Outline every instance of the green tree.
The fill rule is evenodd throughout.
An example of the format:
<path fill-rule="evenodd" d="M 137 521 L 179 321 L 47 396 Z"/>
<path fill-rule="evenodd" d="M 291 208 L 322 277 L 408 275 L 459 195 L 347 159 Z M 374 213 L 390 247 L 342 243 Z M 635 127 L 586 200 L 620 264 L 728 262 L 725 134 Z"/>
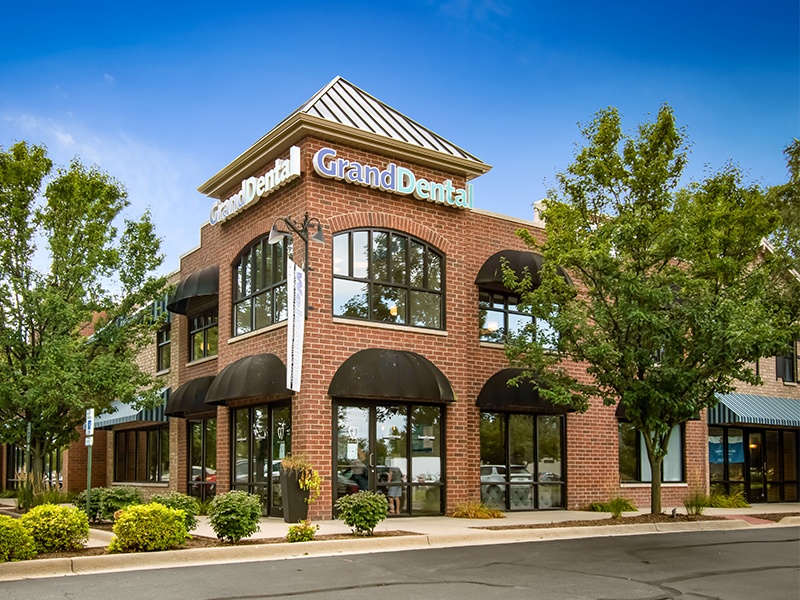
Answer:
<path fill-rule="evenodd" d="M 6 150 L 0 146 L 0 204 L 5 215 L 0 220 L 0 422 L 0 442 L 23 445 L 30 429 L 33 482 L 42 482 L 42 457 L 76 439 L 87 408 L 94 408 L 97 415 L 110 412 L 113 399 L 144 405 L 156 403 L 155 381 L 135 364 L 136 354 L 151 340 L 155 319 L 134 317 L 156 297 L 163 296 L 165 281 L 149 274 L 163 261 L 149 213 L 136 220 L 125 220 L 122 233 L 114 226 L 129 203 L 121 184 L 96 168 L 86 168 L 76 159 L 55 171 L 44 147 L 20 142 Z M 87 325 L 94 325 L 93 335 L 87 335 Z"/>
<path fill-rule="evenodd" d="M 514 337 L 506 348 L 511 364 L 525 368 L 523 375 L 539 386 L 541 395 L 556 403 L 568 403 L 585 411 L 590 401 L 622 405 L 631 424 L 643 435 L 652 474 L 651 512 L 661 513 L 661 467 L 673 428 L 717 403 L 717 395 L 732 391 L 737 381 L 760 383 L 752 368 L 754 360 L 780 352 L 797 336 L 800 317 L 800 284 L 797 277 L 798 260 L 785 243 L 791 237 L 773 235 L 788 225 L 777 206 L 759 186 L 744 184 L 739 170 L 731 165 L 703 181 L 678 189 L 687 155 L 685 133 L 676 126 L 672 110 L 665 104 L 654 121 L 644 123 L 632 134 L 623 133 L 617 109 L 602 109 L 582 131 L 588 143 L 577 152 L 574 163 L 557 176 L 557 188 L 549 192 L 545 202 L 546 242 L 539 245 L 526 229 L 518 232 L 527 244 L 545 257 L 540 287 L 533 289 L 530 276 L 519 278 L 505 266 L 506 285 L 519 292 L 534 316 L 551 322 L 554 335 L 543 329 L 530 338 Z M 588 378 L 573 378 L 569 369 L 576 361 L 585 366 Z M 557 272 L 560 265 L 577 279 L 573 287 Z"/>

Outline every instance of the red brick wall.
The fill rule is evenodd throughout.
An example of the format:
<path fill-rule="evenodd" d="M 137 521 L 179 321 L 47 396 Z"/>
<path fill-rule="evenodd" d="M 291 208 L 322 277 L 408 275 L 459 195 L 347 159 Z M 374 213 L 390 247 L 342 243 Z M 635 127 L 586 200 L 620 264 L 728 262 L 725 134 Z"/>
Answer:
<path fill-rule="evenodd" d="M 412 169 L 417 176 L 437 181 L 452 179 L 454 187 L 464 187 L 463 177 L 309 137 L 300 142 L 304 176 L 262 199 L 222 225 L 202 227 L 200 247 L 183 257 L 180 270 L 183 277 L 198 269 L 215 264 L 220 266 L 219 321 L 219 351 L 217 359 L 188 366 L 187 317 L 174 316 L 172 327 L 173 372 L 177 374 L 176 386 L 201 375 L 215 374 L 239 358 L 259 353 L 271 352 L 285 361 L 286 329 L 283 324 L 231 341 L 232 264 L 242 250 L 257 238 L 268 233 L 276 218 L 290 215 L 300 221 L 306 210 L 324 225 L 326 244 L 310 243 L 309 316 L 306 325 L 302 388 L 293 400 L 293 451 L 308 454 L 325 479 L 322 500 L 311 508 L 312 518 L 330 518 L 332 511 L 332 482 L 336 478 L 332 463 L 332 402 L 327 393 L 329 382 L 341 363 L 364 347 L 409 350 L 426 356 L 449 378 L 458 399 L 446 409 L 446 442 L 447 510 L 461 501 L 479 499 L 480 419 L 475 400 L 487 378 L 508 365 L 501 348 L 478 343 L 478 290 L 473 281 L 485 260 L 501 249 L 526 249 L 514 233 L 523 223 L 479 210 L 461 210 L 322 178 L 315 174 L 310 162 L 315 151 L 326 145 L 336 149 L 339 157 L 379 166 L 392 161 Z M 442 332 L 378 325 L 332 318 L 332 234 L 356 227 L 383 227 L 405 232 L 432 244 L 445 254 L 446 330 Z M 649 504 L 649 488 L 622 488 L 619 484 L 615 408 L 594 406 L 586 413 L 567 416 L 567 499 L 572 509 L 622 493 L 642 505 Z M 687 426 L 687 486 L 664 488 L 664 505 L 679 504 L 689 489 L 707 488 L 706 429 L 703 421 Z M 218 408 L 218 492 L 225 492 L 230 478 L 230 437 L 229 408 Z M 174 419 L 172 453 L 184 474 L 186 467 L 185 421 Z M 302 263 L 302 241 L 294 239 L 295 262 Z M 573 365 L 576 374 L 581 375 L 581 366 Z M 541 239 L 542 230 L 533 231 Z"/>

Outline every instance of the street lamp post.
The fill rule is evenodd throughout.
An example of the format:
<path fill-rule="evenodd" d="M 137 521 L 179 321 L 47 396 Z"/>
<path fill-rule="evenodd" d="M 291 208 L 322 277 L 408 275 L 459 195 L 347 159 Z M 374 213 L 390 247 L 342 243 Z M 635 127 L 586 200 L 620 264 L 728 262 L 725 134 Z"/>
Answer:
<path fill-rule="evenodd" d="M 293 232 L 299 236 L 304 244 L 304 270 L 306 282 L 305 289 L 305 318 L 307 319 L 309 310 L 308 301 L 308 286 L 309 260 L 308 256 L 309 244 L 309 239 L 322 243 L 325 242 L 322 226 L 319 220 L 315 217 L 310 217 L 307 211 L 301 223 L 290 216 L 276 218 L 269 235 L 268 244 L 276 244 L 284 238 L 291 236 Z M 292 231 L 282 231 L 278 229 L 278 221 L 283 223 Z M 309 236 L 310 230 L 316 231 Z"/>

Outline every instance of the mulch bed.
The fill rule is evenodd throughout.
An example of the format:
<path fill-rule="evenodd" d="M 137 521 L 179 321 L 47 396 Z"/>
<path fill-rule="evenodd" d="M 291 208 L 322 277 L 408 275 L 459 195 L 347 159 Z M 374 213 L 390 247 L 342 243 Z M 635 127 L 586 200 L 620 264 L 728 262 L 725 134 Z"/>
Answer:
<path fill-rule="evenodd" d="M 618 519 L 606 518 L 587 520 L 577 520 L 546 523 L 530 524 L 502 525 L 479 527 L 479 529 L 496 530 L 552 528 L 571 527 L 604 526 L 612 526 L 636 524 L 689 522 L 727 520 L 725 516 L 699 515 L 691 515 L 679 514 L 674 517 L 665 513 L 660 514 L 644 514 L 633 516 L 623 516 Z M 778 522 L 783 518 L 789 516 L 800 516 L 800 513 L 776 513 L 774 514 L 760 514 L 747 515 L 756 518 Z"/>

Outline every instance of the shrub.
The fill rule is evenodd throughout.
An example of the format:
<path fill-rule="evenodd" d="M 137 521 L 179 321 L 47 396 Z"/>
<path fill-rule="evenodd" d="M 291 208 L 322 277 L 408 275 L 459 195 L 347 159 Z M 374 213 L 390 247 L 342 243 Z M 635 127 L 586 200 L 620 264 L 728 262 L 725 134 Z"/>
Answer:
<path fill-rule="evenodd" d="M 200 507 L 196 498 L 187 495 L 179 492 L 174 492 L 167 494 L 160 494 L 154 495 L 150 498 L 150 502 L 155 502 L 174 509 L 179 509 L 185 511 L 185 523 L 187 531 L 193 531 L 197 526 L 197 521 L 196 517 L 199 513 Z"/>
<path fill-rule="evenodd" d="M 87 540 L 89 533 L 88 519 L 85 513 L 76 508 L 51 504 L 43 504 L 33 508 L 19 519 L 32 538 L 37 553 L 56 552 L 80 549 Z"/>
<path fill-rule="evenodd" d="M 378 523 L 386 518 L 388 507 L 386 497 L 379 493 L 364 491 L 341 497 L 336 502 L 336 507 L 339 511 L 338 518 L 345 522 L 353 531 L 355 535 L 366 536 L 371 536 Z"/>
<path fill-rule="evenodd" d="M 141 505 L 132 505 L 120 512 L 112 530 L 116 536 L 109 546 L 108 551 L 112 553 L 129 552 L 145 552 L 167 550 L 183 544 L 188 536 L 185 524 L 185 513 L 179 509 L 173 509 L 157 503 L 152 503 Z"/>
<path fill-rule="evenodd" d="M 622 513 L 626 511 L 637 511 L 637 509 L 629 499 L 622 497 L 616 497 L 606 502 L 594 502 L 589 505 L 589 510 L 597 512 L 609 512 L 612 514 L 612 518 L 619 519 Z"/>
<path fill-rule="evenodd" d="M 741 491 L 731 495 L 716 493 L 712 493 L 709 499 L 709 506 L 716 508 L 745 508 L 750 507 L 750 505 L 745 498 L 743 493 Z"/>
<path fill-rule="evenodd" d="M 290 526 L 286 537 L 288 542 L 292 543 L 295 542 L 312 541 L 316 533 L 319 529 L 319 525 L 312 525 L 309 520 L 304 520 L 299 523 L 291 525 Z"/>
<path fill-rule="evenodd" d="M 497 518 L 506 518 L 505 512 L 487 506 L 481 502 L 467 502 L 456 505 L 452 516 L 456 518 L 486 519 Z"/>
<path fill-rule="evenodd" d="M 0 515 L 0 562 L 16 561 L 25 560 L 34 557 L 36 553 L 33 539 L 28 531 L 19 520 L 5 515 Z"/>
<path fill-rule="evenodd" d="M 71 494 L 62 491 L 54 488 L 52 489 L 47 489 L 34 495 L 32 503 L 32 506 L 37 506 L 45 504 L 61 504 L 68 503 L 70 500 Z"/>
<path fill-rule="evenodd" d="M 99 514 L 100 508 L 101 498 L 106 488 L 93 488 L 91 492 L 89 509 L 87 511 L 86 494 L 86 489 L 77 494 L 73 499 L 72 504 L 87 515 L 89 521 L 94 522 L 100 520 Z"/>
<path fill-rule="evenodd" d="M 213 498 L 205 498 L 207 499 L 198 502 L 198 515 L 207 516 L 209 512 Z"/>
<path fill-rule="evenodd" d="M 248 537 L 260 530 L 259 521 L 261 517 L 261 504 L 260 497 L 240 490 L 235 490 L 215 497 L 212 501 L 209 511 L 209 521 L 211 526 L 218 538 L 236 543 L 243 538 Z"/>
<path fill-rule="evenodd" d="M 688 515 L 702 515 L 704 509 L 710 505 L 710 497 L 702 493 L 693 493 L 682 501 Z"/>
<path fill-rule="evenodd" d="M 117 511 L 130 507 L 128 506 L 143 504 L 144 500 L 141 490 L 132 487 L 124 486 L 115 487 L 101 488 L 103 491 L 100 497 L 100 504 L 99 515 L 100 519 L 114 521 L 114 515 Z M 93 496 L 96 491 L 92 491 Z"/>

